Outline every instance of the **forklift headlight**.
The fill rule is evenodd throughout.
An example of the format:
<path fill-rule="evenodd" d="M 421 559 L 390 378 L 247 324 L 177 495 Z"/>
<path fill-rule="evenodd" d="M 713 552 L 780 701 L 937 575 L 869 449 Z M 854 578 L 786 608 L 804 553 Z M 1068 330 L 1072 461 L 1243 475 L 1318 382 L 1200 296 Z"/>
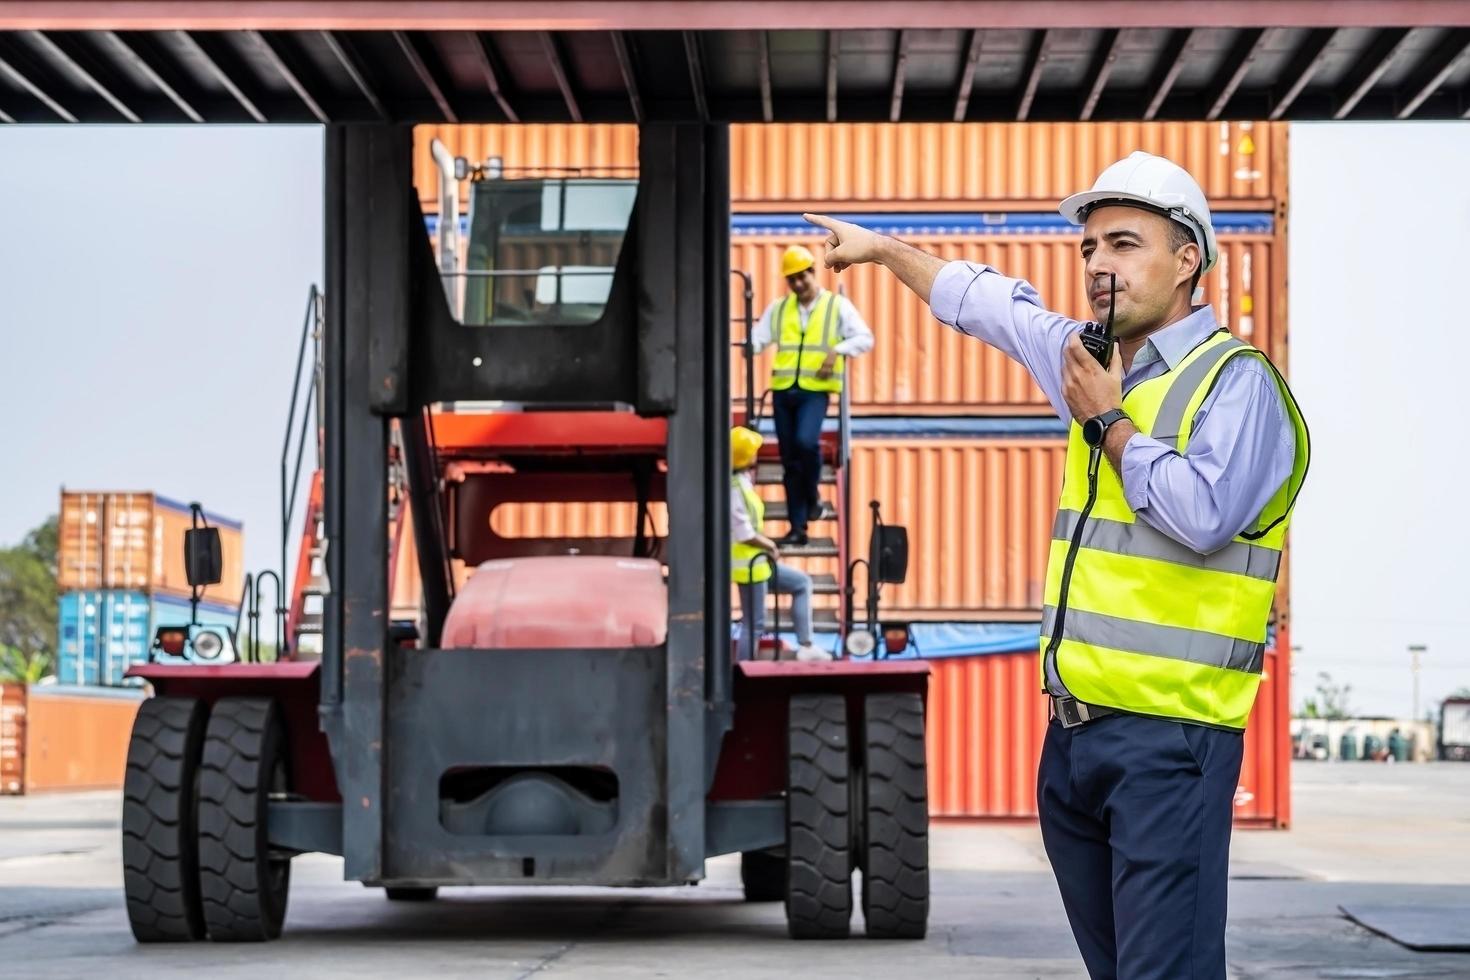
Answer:
<path fill-rule="evenodd" d="M 861 657 L 871 655 L 876 647 L 876 640 L 873 634 L 866 629 L 849 633 L 845 641 L 845 649 L 850 656 Z"/>
<path fill-rule="evenodd" d="M 212 661 L 220 657 L 226 647 L 225 641 L 218 633 L 211 631 L 200 631 L 194 638 L 193 644 L 194 652 L 199 659 Z"/>

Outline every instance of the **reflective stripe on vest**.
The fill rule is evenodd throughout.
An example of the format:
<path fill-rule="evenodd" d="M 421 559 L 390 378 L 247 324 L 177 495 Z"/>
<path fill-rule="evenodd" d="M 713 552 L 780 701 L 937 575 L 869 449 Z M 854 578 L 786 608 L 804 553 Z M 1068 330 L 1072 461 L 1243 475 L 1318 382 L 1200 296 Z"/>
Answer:
<path fill-rule="evenodd" d="M 731 541 L 732 581 L 738 584 L 760 583 L 769 580 L 772 575 L 772 564 L 763 550 L 755 546 Z M 732 485 L 741 491 L 751 525 L 756 532 L 760 533 L 763 527 L 765 503 L 748 483 L 736 476 L 732 478 Z"/>
<path fill-rule="evenodd" d="M 840 299 L 834 294 L 823 289 L 814 303 L 803 329 L 797 298 L 792 293 L 783 300 L 774 317 L 773 332 L 777 339 L 777 351 L 774 359 L 770 385 L 773 390 L 783 390 L 798 384 L 801 389 L 839 393 L 842 389 L 846 357 L 836 356 L 830 377 L 823 379 L 816 375 L 838 342 L 837 318 Z"/>
<path fill-rule="evenodd" d="M 1307 469 L 1310 450 L 1305 423 L 1288 387 L 1272 366 L 1297 442 L 1292 474 L 1267 504 L 1254 525 L 1211 554 L 1203 556 L 1139 520 L 1129 506 L 1118 474 L 1105 460 L 1097 467 L 1095 499 L 1088 510 L 1090 451 L 1075 420 L 1071 427 L 1062 496 L 1053 530 L 1041 630 L 1043 685 L 1049 652 L 1053 670 L 1069 694 L 1083 701 L 1137 713 L 1244 729 L 1264 667 L 1266 632 L 1289 518 Z M 1123 406 L 1138 429 L 1185 455 L 1195 415 L 1231 356 L 1259 357 L 1270 367 L 1265 355 L 1220 330 L 1195 348 L 1174 370 L 1134 386 L 1124 397 Z M 1071 564 L 1065 596 L 1060 586 L 1070 557 Z"/>

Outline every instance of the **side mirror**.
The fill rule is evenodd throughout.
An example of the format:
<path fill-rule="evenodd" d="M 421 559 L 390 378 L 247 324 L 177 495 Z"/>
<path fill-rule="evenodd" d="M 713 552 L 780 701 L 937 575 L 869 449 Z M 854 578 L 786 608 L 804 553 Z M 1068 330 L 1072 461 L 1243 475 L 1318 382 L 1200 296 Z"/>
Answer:
<path fill-rule="evenodd" d="M 908 543 L 906 527 L 881 524 L 874 526 L 870 540 L 869 563 L 870 573 L 875 581 L 890 584 L 903 584 L 906 578 L 908 559 Z"/>
<path fill-rule="evenodd" d="M 222 580 L 222 559 L 220 534 L 216 527 L 197 527 L 185 531 L 184 547 L 186 577 L 191 588 L 219 584 Z"/>

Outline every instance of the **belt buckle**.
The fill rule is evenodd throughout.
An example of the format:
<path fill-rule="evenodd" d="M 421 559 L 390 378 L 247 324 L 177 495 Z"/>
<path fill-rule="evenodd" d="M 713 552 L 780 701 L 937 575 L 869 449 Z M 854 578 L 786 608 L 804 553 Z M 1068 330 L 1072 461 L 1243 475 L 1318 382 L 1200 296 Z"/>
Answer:
<path fill-rule="evenodd" d="M 1054 713 L 1065 729 L 1075 728 L 1091 720 L 1091 715 L 1087 705 L 1071 697 L 1060 698 L 1054 697 L 1052 701 Z"/>

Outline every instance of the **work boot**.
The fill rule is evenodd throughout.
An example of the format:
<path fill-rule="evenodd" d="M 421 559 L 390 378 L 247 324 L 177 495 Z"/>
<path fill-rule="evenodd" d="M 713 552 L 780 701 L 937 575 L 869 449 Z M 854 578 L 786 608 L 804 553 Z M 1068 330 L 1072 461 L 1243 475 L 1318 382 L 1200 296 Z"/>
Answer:
<path fill-rule="evenodd" d="M 783 548 L 797 546 L 806 546 L 809 542 L 809 537 L 805 531 L 797 531 L 793 529 L 789 531 L 776 542 L 778 546 Z"/>
<path fill-rule="evenodd" d="M 831 653 L 813 644 L 799 645 L 796 651 L 796 660 L 804 662 L 817 662 L 830 661 L 834 658 Z"/>

